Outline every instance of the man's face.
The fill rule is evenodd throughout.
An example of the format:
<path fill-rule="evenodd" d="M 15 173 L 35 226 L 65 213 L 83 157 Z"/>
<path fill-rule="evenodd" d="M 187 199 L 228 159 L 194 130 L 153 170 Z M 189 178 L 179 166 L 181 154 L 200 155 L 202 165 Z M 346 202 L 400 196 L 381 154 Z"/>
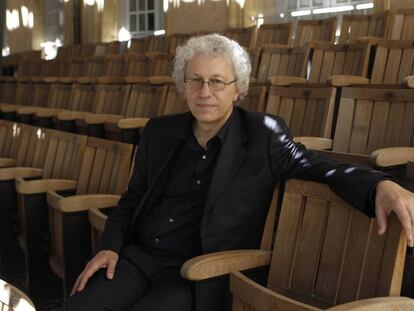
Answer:
<path fill-rule="evenodd" d="M 221 127 L 229 117 L 232 111 L 233 103 L 237 100 L 239 93 L 234 83 L 227 84 L 222 91 L 213 91 L 206 82 L 199 90 L 190 89 L 188 82 L 185 85 L 185 96 L 190 109 L 193 115 L 196 119 L 198 123 L 213 126 Z M 188 63 L 186 69 L 186 79 L 200 79 L 204 81 L 219 80 L 227 83 L 235 80 L 235 75 L 232 66 L 224 56 L 211 57 L 203 54 L 194 56 Z"/>

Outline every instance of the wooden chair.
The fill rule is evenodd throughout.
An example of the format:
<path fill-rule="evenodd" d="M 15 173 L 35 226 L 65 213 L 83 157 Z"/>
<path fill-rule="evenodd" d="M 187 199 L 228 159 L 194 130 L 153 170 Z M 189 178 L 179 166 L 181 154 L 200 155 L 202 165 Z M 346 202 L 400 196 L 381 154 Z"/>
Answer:
<path fill-rule="evenodd" d="M 265 261 L 269 266 L 269 275 L 265 286 L 258 284 L 239 272 L 231 272 L 230 287 L 233 294 L 233 310 L 322 310 L 356 300 L 384 296 L 398 296 L 400 292 L 406 247 L 406 238 L 396 217 L 391 217 L 387 233 L 383 236 L 377 236 L 376 220 L 369 218 L 353 208 L 331 191 L 327 185 L 297 180 L 289 180 L 286 185 L 273 250 L 264 261 L 260 250 L 257 257 L 259 267 Z M 348 310 L 345 305 L 341 310 Z M 227 265 L 224 260 L 221 265 Z"/>
<path fill-rule="evenodd" d="M 292 22 L 287 23 L 277 24 L 263 24 L 259 27 L 255 44 L 255 47 L 258 48 L 268 45 L 276 44 L 291 45 L 292 27 Z"/>
<path fill-rule="evenodd" d="M 46 197 L 46 192 L 52 189 L 56 191 L 75 188 L 81 168 L 81 161 L 85 150 L 87 137 L 53 130 L 47 130 L 46 133 L 48 143 L 44 158 L 43 157 L 44 164 L 42 168 L 37 170 L 42 179 L 32 180 L 24 179 L 24 175 L 15 176 L 15 183 L 18 201 L 19 227 L 19 242 L 25 254 L 26 270 L 26 278 L 28 283 L 28 287 L 31 293 L 38 297 L 42 292 L 41 288 L 51 282 L 49 285 L 53 284 L 53 280 L 48 273 L 47 256 L 44 252 L 45 244 L 47 245 L 48 233 L 49 229 L 48 224 Z"/>
<path fill-rule="evenodd" d="M 284 87 L 270 86 L 265 112 L 277 115 L 283 118 L 290 130 L 291 135 L 298 141 L 304 143 L 308 148 L 315 149 L 326 149 L 323 139 L 317 141 L 320 145 L 315 142 L 313 144 L 305 139 L 299 137 L 304 136 L 308 136 L 326 138 L 330 139 L 332 130 L 335 100 L 336 96 L 336 89 L 331 87 Z"/>
<path fill-rule="evenodd" d="M 260 60 L 258 64 L 253 66 L 253 67 L 258 69 L 251 74 L 255 77 L 257 82 L 267 82 L 270 77 L 276 76 L 287 77 L 285 76 L 305 78 L 306 74 L 306 68 L 310 53 L 310 46 L 298 47 L 293 48 L 291 47 L 280 46 L 271 46 L 263 47 L 261 51 Z M 281 82 L 284 78 L 280 78 Z M 292 81 L 291 77 L 289 81 Z M 303 82 L 303 79 L 299 80 Z"/>
<path fill-rule="evenodd" d="M 396 40 L 414 40 L 414 9 L 398 9 L 392 13 L 390 19 L 390 23 L 387 35 L 387 39 Z"/>
<path fill-rule="evenodd" d="M 344 15 L 342 18 L 341 33 L 340 31 L 339 44 L 350 43 L 356 43 L 359 37 L 367 36 L 381 38 L 385 38 L 389 21 L 389 10 L 381 13 L 370 15 Z"/>
<path fill-rule="evenodd" d="M 337 22 L 337 16 L 331 18 L 320 20 L 299 20 L 296 29 L 296 33 L 294 41 L 294 46 L 304 46 L 305 43 L 312 41 L 324 41 L 334 43 L 335 39 L 335 35 Z"/>
<path fill-rule="evenodd" d="M 49 219 L 51 239 L 51 250 L 49 258 L 49 264 L 53 272 L 63 280 L 64 296 L 67 297 L 77 276 L 83 268 L 91 253 L 90 230 L 88 220 L 88 209 L 95 207 L 107 207 L 116 206 L 121 194 L 126 190 L 132 154 L 132 145 L 89 137 L 81 166 L 81 173 L 77 183 L 71 187 L 76 190 L 75 195 L 65 197 L 52 190 L 47 192 L 47 202 L 49 206 Z"/>
<path fill-rule="evenodd" d="M 185 44 L 185 42 L 189 39 L 191 35 L 189 34 L 173 34 L 169 36 L 169 44 L 170 44 L 168 53 L 172 55 L 175 55 L 177 47 Z"/>
<path fill-rule="evenodd" d="M 149 40 L 146 52 L 155 52 L 168 53 L 169 51 L 169 36 L 156 36 L 154 35 L 149 37 Z"/>
<path fill-rule="evenodd" d="M 19 124 L 9 121 L 4 120 L 0 120 L 0 168 L 12 166 L 16 165 L 16 160 L 18 153 L 18 148 L 20 140 L 20 135 L 21 129 Z"/>
<path fill-rule="evenodd" d="M 266 95 L 267 91 L 266 86 L 262 85 L 257 85 L 255 86 L 251 86 L 250 85 L 248 94 L 241 100 L 236 103 L 238 106 L 242 107 L 247 110 L 259 112 L 264 112 L 266 103 Z"/>

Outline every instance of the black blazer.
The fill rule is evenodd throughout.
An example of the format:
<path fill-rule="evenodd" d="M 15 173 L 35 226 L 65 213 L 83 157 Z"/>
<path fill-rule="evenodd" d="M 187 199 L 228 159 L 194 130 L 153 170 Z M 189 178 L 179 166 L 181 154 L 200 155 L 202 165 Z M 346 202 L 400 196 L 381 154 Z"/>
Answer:
<path fill-rule="evenodd" d="M 284 121 L 278 117 L 261 113 L 248 112 L 236 106 L 234 110 L 235 115 L 229 126 L 228 132 L 217 161 L 204 208 L 204 214 L 201 226 L 201 239 L 204 253 L 232 249 L 259 248 L 266 217 L 272 196 L 275 183 L 293 177 L 327 183 L 335 192 L 361 211 L 371 216 L 375 213 L 372 204 L 368 204 L 368 199 L 376 184 L 385 176 L 381 173 L 370 169 L 338 163 L 328 160 L 306 149 L 303 145 L 293 142 Z M 122 197 L 117 208 L 109 217 L 101 240 L 100 249 L 109 249 L 119 252 L 123 246 L 129 242 L 129 235 L 142 208 L 152 208 L 157 201 L 162 190 L 162 176 L 184 136 L 186 127 L 193 119 L 190 113 L 157 117 L 149 121 L 140 140 L 133 173 L 127 191 Z"/>

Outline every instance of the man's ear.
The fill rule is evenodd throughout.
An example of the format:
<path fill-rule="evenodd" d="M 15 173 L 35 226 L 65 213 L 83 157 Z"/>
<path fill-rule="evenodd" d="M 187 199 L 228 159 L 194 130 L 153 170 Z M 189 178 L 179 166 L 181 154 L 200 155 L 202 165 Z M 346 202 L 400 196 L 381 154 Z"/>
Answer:
<path fill-rule="evenodd" d="M 240 93 L 238 92 L 236 92 L 233 97 L 233 103 L 237 102 L 237 101 L 239 98 Z"/>

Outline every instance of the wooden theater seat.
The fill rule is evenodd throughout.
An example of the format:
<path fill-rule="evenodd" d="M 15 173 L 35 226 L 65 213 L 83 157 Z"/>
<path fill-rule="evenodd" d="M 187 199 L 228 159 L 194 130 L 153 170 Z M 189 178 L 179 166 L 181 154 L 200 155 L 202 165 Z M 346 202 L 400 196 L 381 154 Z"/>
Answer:
<path fill-rule="evenodd" d="M 296 29 L 296 33 L 294 41 L 294 46 L 304 46 L 305 43 L 312 41 L 323 41 L 327 42 L 334 43 L 337 21 L 337 16 L 331 18 L 320 20 L 299 20 Z"/>
<path fill-rule="evenodd" d="M 292 21 L 287 23 L 277 24 L 263 24 L 259 27 L 255 44 L 255 48 L 259 48 L 268 45 L 277 44 L 290 45 L 291 43 L 292 30 L 293 26 Z"/>
<path fill-rule="evenodd" d="M 230 286 L 233 296 L 233 310 L 324 310 L 342 304 L 346 305 L 331 310 L 348 310 L 346 303 L 366 298 L 388 296 L 399 296 L 400 292 L 406 247 L 406 238 L 396 217 L 391 217 L 387 233 L 382 236 L 377 235 L 376 220 L 360 213 L 332 192 L 327 185 L 297 180 L 289 180 L 286 185 L 273 250 L 268 252 L 267 260 L 263 260 L 262 250 L 257 252 L 257 265 L 269 265 L 269 272 L 266 285 L 262 285 L 251 280 L 240 272 L 231 273 Z M 359 306 L 371 303 L 378 307 L 378 303 L 388 301 L 384 298 L 380 300 L 359 302 Z M 218 260 L 215 265 L 225 265 L 230 261 Z M 403 305 L 405 300 L 398 300 Z M 414 305 L 411 299 L 410 306 Z"/>

